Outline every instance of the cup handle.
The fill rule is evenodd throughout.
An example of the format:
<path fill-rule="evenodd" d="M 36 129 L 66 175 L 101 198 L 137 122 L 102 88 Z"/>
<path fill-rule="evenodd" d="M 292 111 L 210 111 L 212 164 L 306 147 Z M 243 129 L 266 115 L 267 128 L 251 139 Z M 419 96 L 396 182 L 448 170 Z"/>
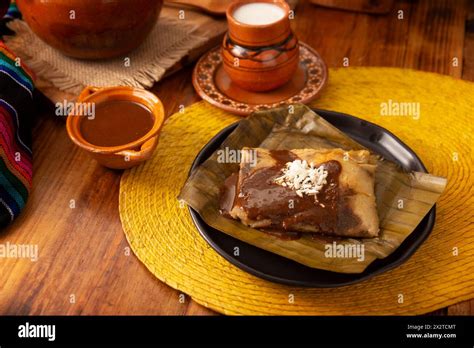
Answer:
<path fill-rule="evenodd" d="M 102 88 L 91 86 L 86 86 L 80 94 L 77 99 L 78 102 L 82 102 L 85 98 L 95 93 L 101 89 Z"/>
<path fill-rule="evenodd" d="M 156 147 L 158 140 L 158 136 L 157 134 L 143 143 L 138 151 L 132 150 L 124 150 L 115 154 L 126 157 L 131 162 L 139 162 L 144 161 L 150 158 L 152 154 Z"/>

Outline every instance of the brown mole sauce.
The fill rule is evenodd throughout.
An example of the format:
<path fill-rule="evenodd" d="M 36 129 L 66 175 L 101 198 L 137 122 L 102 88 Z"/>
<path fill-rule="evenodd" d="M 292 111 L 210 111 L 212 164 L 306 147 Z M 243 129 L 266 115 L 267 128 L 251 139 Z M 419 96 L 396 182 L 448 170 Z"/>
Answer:
<path fill-rule="evenodd" d="M 153 126 L 154 121 L 152 113 L 147 107 L 132 101 L 112 100 L 101 103 L 96 106 L 95 115 L 94 119 L 84 119 L 81 123 L 81 133 L 85 140 L 93 145 L 107 147 L 123 145 L 139 139 L 149 132 Z"/>
<path fill-rule="evenodd" d="M 221 193 L 221 213 L 230 218 L 228 212 L 235 204 L 243 209 L 250 220 L 257 220 L 270 219 L 273 223 L 267 228 L 261 230 L 282 239 L 291 240 L 301 238 L 301 232 L 294 232 L 295 227 L 299 224 L 303 225 L 309 225 L 317 227 L 318 233 L 307 232 L 312 235 L 329 234 L 344 234 L 344 229 L 357 223 L 356 218 L 348 207 L 342 210 L 339 183 L 339 178 L 342 168 L 338 161 L 332 160 L 320 164 L 328 173 L 327 182 L 317 196 L 317 203 L 314 196 L 306 195 L 298 196 L 294 190 L 274 183 L 274 179 L 280 176 L 285 164 L 299 158 L 289 150 L 274 150 L 269 152 L 276 163 L 273 167 L 262 168 L 244 175 L 241 186 L 239 189 L 240 195 L 236 195 L 238 172 L 227 179 Z M 349 216 L 341 216 L 341 211 L 345 214 L 349 212 Z M 226 206 L 222 205 L 226 201 Z"/>

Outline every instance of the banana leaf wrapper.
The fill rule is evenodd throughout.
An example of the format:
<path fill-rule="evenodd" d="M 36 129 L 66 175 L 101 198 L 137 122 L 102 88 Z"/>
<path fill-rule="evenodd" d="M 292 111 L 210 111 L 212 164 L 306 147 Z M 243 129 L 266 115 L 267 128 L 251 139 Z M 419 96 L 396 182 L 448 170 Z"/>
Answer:
<path fill-rule="evenodd" d="M 239 170 L 239 163 L 220 163 L 218 151 L 240 150 L 244 147 L 257 147 L 277 150 L 290 149 L 324 149 L 341 148 L 345 150 L 361 150 L 366 148 L 333 126 L 303 104 L 295 104 L 290 108 L 286 107 L 257 112 L 242 120 L 237 127 L 211 156 L 190 174 L 178 198 L 196 210 L 208 225 L 239 240 L 313 268 L 342 273 L 361 273 L 373 260 L 385 258 L 398 248 L 407 237 L 411 234 L 437 201 L 446 186 L 446 179 L 421 172 L 406 172 L 396 164 L 384 159 L 372 152 L 370 162 L 377 165 L 375 180 L 375 191 L 378 215 L 380 220 L 380 231 L 377 238 L 347 238 L 322 236 L 315 238 L 309 234 L 303 234 L 299 240 L 285 240 L 246 226 L 239 221 L 223 217 L 219 211 L 219 202 L 220 190 L 226 178 Z M 326 257 L 327 246 L 335 241 L 340 245 L 348 244 L 352 247 L 364 243 L 364 257 Z"/>

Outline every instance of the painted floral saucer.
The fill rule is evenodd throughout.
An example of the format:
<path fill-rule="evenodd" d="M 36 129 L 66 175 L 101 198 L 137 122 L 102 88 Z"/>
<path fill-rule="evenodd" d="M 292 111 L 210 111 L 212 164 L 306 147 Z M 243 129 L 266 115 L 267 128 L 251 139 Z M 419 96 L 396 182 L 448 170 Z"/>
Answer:
<path fill-rule="evenodd" d="M 196 65 L 193 74 L 193 84 L 196 91 L 204 100 L 217 107 L 235 114 L 245 116 L 255 111 L 283 106 L 293 103 L 308 103 L 316 98 L 327 83 L 328 73 L 326 65 L 318 53 L 305 43 L 300 42 L 300 64 L 293 78 L 286 84 L 274 90 L 267 92 L 253 92 L 242 89 L 233 83 L 223 68 L 220 46 L 214 48 L 202 56 Z"/>

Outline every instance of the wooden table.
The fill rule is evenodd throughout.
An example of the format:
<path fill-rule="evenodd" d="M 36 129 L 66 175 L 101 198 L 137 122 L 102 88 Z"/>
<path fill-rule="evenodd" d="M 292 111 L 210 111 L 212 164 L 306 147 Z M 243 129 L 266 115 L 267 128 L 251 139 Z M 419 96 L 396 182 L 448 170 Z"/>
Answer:
<path fill-rule="evenodd" d="M 0 259 L 0 314 L 126 314 L 207 315 L 213 312 L 197 304 L 187 297 L 184 303 L 180 303 L 180 293 L 157 280 L 129 251 L 121 226 L 118 210 L 118 200 L 120 173 L 102 168 L 72 144 L 66 134 L 64 121 L 55 116 L 53 105 L 43 97 L 39 99 L 33 128 L 34 172 L 34 188 L 25 210 L 15 223 L 0 234 L 0 243 L 39 244 L 39 261 Z M 397 1 L 394 10 L 386 17 L 347 12 L 318 7 L 302 0 L 297 8 L 294 28 L 299 38 L 317 49 L 330 67 L 341 67 L 346 56 L 351 66 L 396 66 L 436 72 L 474 81 L 474 8 L 468 1 L 421 1 Z M 164 102 L 168 115 L 178 112 L 179 105 L 189 105 L 199 100 L 191 84 L 192 67 L 188 67 L 158 83 L 153 90 Z M 435 314 L 474 314 L 474 299 L 436 311 Z M 403 19 L 397 19 L 399 9 L 403 12 Z M 458 66 L 452 66 L 453 58 L 458 58 Z"/>

